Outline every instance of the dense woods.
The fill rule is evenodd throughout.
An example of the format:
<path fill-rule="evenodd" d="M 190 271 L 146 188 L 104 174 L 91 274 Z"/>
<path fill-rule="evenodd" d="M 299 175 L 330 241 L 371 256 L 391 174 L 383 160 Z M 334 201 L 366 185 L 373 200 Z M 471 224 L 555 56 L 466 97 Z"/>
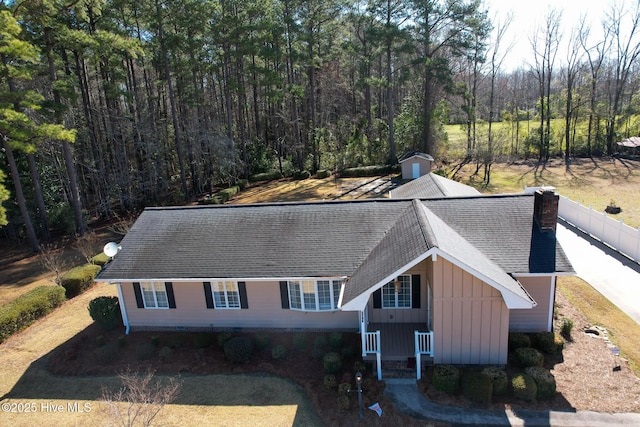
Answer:
<path fill-rule="evenodd" d="M 536 157 L 613 154 L 617 140 L 640 133 L 639 14 L 638 2 L 614 5 L 598 27 L 578 22 L 570 34 L 560 33 L 561 11 L 549 11 L 545 23 L 530 35 L 531 61 L 514 70 L 503 70 L 502 63 L 511 48 L 503 36 L 509 21 L 493 20 L 482 1 L 428 0 L 375 0 L 370 2 L 329 0 L 26 0 L 0 2 L 0 132 L 3 148 L 0 158 L 0 221 L 6 238 L 26 238 L 36 251 L 52 227 L 72 235 L 84 233 L 88 217 L 113 218 L 149 205 L 182 203 L 255 174 L 276 171 L 288 176 L 295 171 L 341 170 L 353 166 L 394 163 L 401 154 L 416 149 L 441 157 L 447 154 L 448 142 L 444 125 L 457 122 L 466 128 L 467 142 L 461 156 L 489 167 L 497 156 Z M 554 133 L 551 119 L 562 119 L 564 129 Z M 559 49 L 561 39 L 570 49 Z"/>

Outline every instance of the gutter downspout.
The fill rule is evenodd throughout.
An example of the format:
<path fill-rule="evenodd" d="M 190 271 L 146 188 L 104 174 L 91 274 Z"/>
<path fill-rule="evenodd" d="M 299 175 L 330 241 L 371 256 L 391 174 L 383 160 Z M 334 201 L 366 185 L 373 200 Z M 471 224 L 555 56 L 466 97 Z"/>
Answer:
<path fill-rule="evenodd" d="M 128 335 L 130 331 L 130 325 L 129 323 L 123 296 L 122 292 L 121 285 L 120 283 L 115 283 L 117 291 L 119 302 L 119 304 L 122 316 L 123 322 L 125 326 L 125 334 Z"/>

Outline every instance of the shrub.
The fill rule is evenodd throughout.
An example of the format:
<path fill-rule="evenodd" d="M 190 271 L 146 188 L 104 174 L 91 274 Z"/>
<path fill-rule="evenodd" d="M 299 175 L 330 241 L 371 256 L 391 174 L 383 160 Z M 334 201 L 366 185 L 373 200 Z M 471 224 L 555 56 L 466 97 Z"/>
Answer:
<path fill-rule="evenodd" d="M 95 337 L 95 342 L 97 347 L 101 347 L 101 346 L 105 345 L 106 341 L 105 337 L 103 335 L 99 335 Z"/>
<path fill-rule="evenodd" d="M 151 359 L 155 355 L 156 349 L 154 345 L 149 342 L 144 343 L 139 343 L 135 349 L 135 353 L 136 359 L 141 360 L 147 360 Z"/>
<path fill-rule="evenodd" d="M 40 286 L 20 296 L 14 300 L 0 307 L 0 343 L 7 339 L 11 335 L 25 328 L 38 319 L 51 312 L 65 301 L 65 290 L 59 286 Z"/>
<path fill-rule="evenodd" d="M 339 173 L 341 177 L 366 177 L 384 175 L 394 172 L 396 172 L 399 170 L 397 166 L 396 167 L 384 165 L 373 166 L 369 166 L 349 168 L 345 169 Z"/>
<path fill-rule="evenodd" d="M 330 374 L 336 374 L 341 370 L 342 366 L 342 359 L 340 354 L 333 352 L 329 352 L 324 355 L 322 359 L 323 361 L 323 365 L 325 373 Z"/>
<path fill-rule="evenodd" d="M 181 348 L 184 344 L 184 335 L 180 334 L 172 334 L 167 337 L 167 346 L 173 349 Z"/>
<path fill-rule="evenodd" d="M 99 347 L 95 349 L 93 353 L 95 361 L 100 365 L 107 365 L 113 362 L 117 359 L 119 351 L 119 345 L 115 342 L 109 342 L 104 345 Z"/>
<path fill-rule="evenodd" d="M 544 356 L 537 350 L 533 348 L 527 347 L 529 348 L 521 348 L 517 349 L 515 353 L 519 362 L 522 367 L 542 366 L 544 362 Z"/>
<path fill-rule="evenodd" d="M 571 335 L 574 324 L 572 320 L 568 318 L 564 318 L 561 325 L 560 332 L 563 337 L 567 340 L 571 341 Z"/>
<path fill-rule="evenodd" d="M 338 409 L 343 410 L 348 410 L 350 407 L 350 401 L 348 396 L 343 394 L 340 394 L 337 399 L 337 403 Z"/>
<path fill-rule="evenodd" d="M 199 332 L 195 334 L 194 339 L 194 346 L 198 349 L 206 348 L 212 345 L 213 341 L 213 337 L 211 333 L 207 332 Z"/>
<path fill-rule="evenodd" d="M 338 393 L 346 395 L 348 395 L 348 394 L 351 389 L 351 384 L 349 383 L 343 382 L 339 384 L 338 389 Z"/>
<path fill-rule="evenodd" d="M 562 350 L 564 345 L 564 341 L 560 335 L 553 332 L 541 332 L 536 334 L 535 338 L 535 344 L 536 348 L 544 353 L 550 354 L 554 354 Z"/>
<path fill-rule="evenodd" d="M 280 344 L 275 346 L 271 349 L 272 358 L 276 360 L 281 360 L 286 358 L 287 351 L 285 346 Z"/>
<path fill-rule="evenodd" d="M 61 279 L 61 284 L 65 289 L 67 298 L 71 298 L 77 296 L 93 284 L 93 280 L 100 270 L 102 268 L 98 265 L 92 264 L 85 264 L 74 268 L 61 275 L 60 281 Z"/>
<path fill-rule="evenodd" d="M 219 348 L 224 349 L 226 342 L 233 338 L 233 333 L 231 332 L 222 332 L 218 334 L 217 339 L 217 343 Z"/>
<path fill-rule="evenodd" d="M 293 335 L 293 346 L 296 350 L 300 350 L 301 351 L 306 349 L 307 343 L 307 338 L 305 334 L 303 333 L 297 333 Z"/>
<path fill-rule="evenodd" d="M 237 363 L 241 363 L 249 361 L 251 359 L 253 352 L 253 345 L 249 337 L 243 336 L 239 337 L 235 337 L 228 340 L 224 345 L 224 352 L 227 359 L 232 362 Z"/>
<path fill-rule="evenodd" d="M 354 356 L 355 352 L 354 347 L 349 345 L 342 348 L 341 353 L 343 358 L 348 359 L 352 358 Z"/>
<path fill-rule="evenodd" d="M 157 336 L 152 336 L 151 338 L 150 336 L 150 341 L 153 346 L 157 348 L 158 347 L 160 346 L 160 338 Z"/>
<path fill-rule="evenodd" d="M 166 362 L 170 361 L 173 351 L 170 347 L 166 346 L 165 346 L 160 349 L 159 353 L 159 357 L 162 362 Z"/>
<path fill-rule="evenodd" d="M 322 348 L 318 347 L 314 347 L 312 351 L 312 357 L 314 360 L 318 360 L 322 359 L 325 355 L 326 353 Z"/>
<path fill-rule="evenodd" d="M 118 298 L 116 297 L 101 296 L 90 301 L 88 308 L 89 313 L 94 322 L 99 325 L 102 329 L 106 331 L 114 329 L 122 323 L 122 319 L 119 304 Z"/>
<path fill-rule="evenodd" d="M 322 179 L 327 178 L 331 176 L 331 172 L 327 170 L 318 170 L 316 174 L 316 175 L 318 179 Z"/>
<path fill-rule="evenodd" d="M 91 264 L 94 264 L 102 267 L 103 266 L 109 261 L 109 257 L 105 254 L 102 251 L 101 253 L 94 256 L 90 259 Z"/>
<path fill-rule="evenodd" d="M 292 176 L 293 179 L 296 180 L 304 180 L 310 178 L 311 175 L 309 171 L 305 170 L 301 171 L 295 171 Z"/>
<path fill-rule="evenodd" d="M 240 187 L 236 185 L 223 190 L 217 193 L 217 196 L 221 199 L 222 203 L 226 202 L 240 191 Z"/>
<path fill-rule="evenodd" d="M 491 378 L 481 372 L 475 371 L 466 371 L 462 378 L 462 390 L 464 396 L 473 401 L 486 405 L 490 405 L 493 392 L 493 383 Z"/>
<path fill-rule="evenodd" d="M 336 378 L 334 374 L 328 374 L 324 376 L 323 382 L 325 386 L 326 387 L 330 389 L 336 388 L 337 386 L 337 382 Z"/>
<path fill-rule="evenodd" d="M 323 335 L 317 335 L 314 341 L 314 348 L 322 348 L 326 346 L 327 344 L 327 338 Z"/>
<path fill-rule="evenodd" d="M 548 370 L 541 367 L 527 367 L 524 372 L 534 380 L 537 388 L 536 398 L 541 400 L 553 398 L 556 393 L 556 382 L 554 377 Z"/>
<path fill-rule="evenodd" d="M 508 337 L 508 346 L 510 351 L 514 351 L 518 349 L 518 348 L 522 348 L 531 347 L 531 340 L 529 336 L 523 333 L 510 333 Z"/>
<path fill-rule="evenodd" d="M 537 393 L 537 387 L 534 379 L 530 376 L 521 372 L 512 378 L 512 385 L 514 396 L 520 399 L 527 401 L 535 401 Z"/>
<path fill-rule="evenodd" d="M 246 179 L 239 179 L 238 181 L 237 179 L 236 185 L 239 187 L 240 191 L 244 190 L 247 186 L 249 181 Z"/>
<path fill-rule="evenodd" d="M 449 365 L 438 365 L 434 368 L 433 377 L 433 384 L 436 389 L 451 394 L 455 393 L 458 391 L 460 383 L 460 371 L 457 367 Z"/>
<path fill-rule="evenodd" d="M 281 173 L 278 171 L 273 171 L 271 172 L 261 173 L 253 175 L 249 177 L 249 181 L 251 182 L 266 181 L 279 179 L 283 177 Z"/>
<path fill-rule="evenodd" d="M 338 350 L 342 348 L 343 346 L 343 338 L 342 333 L 336 332 L 332 332 L 330 335 L 329 340 L 329 344 L 332 350 Z"/>
<path fill-rule="evenodd" d="M 256 334 L 254 339 L 255 341 L 256 349 L 259 350 L 263 350 L 269 347 L 270 345 L 270 335 L 265 332 L 261 332 Z"/>
<path fill-rule="evenodd" d="M 497 396 L 506 394 L 508 386 L 508 377 L 504 369 L 496 367 L 487 367 L 482 370 L 482 373 L 491 379 L 493 386 L 493 395 Z"/>

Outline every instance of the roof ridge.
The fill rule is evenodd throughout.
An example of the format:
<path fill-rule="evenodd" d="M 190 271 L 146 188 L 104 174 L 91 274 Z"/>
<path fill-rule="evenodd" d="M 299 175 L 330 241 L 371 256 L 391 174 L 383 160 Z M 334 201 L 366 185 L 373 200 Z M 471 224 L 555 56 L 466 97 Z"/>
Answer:
<path fill-rule="evenodd" d="M 432 175 L 432 180 L 436 186 L 442 193 L 446 198 L 448 195 L 448 191 L 441 185 L 440 176 L 434 173 L 430 173 L 431 177 Z"/>
<path fill-rule="evenodd" d="M 424 241 L 428 245 L 438 246 L 438 242 L 429 221 L 425 211 L 426 207 L 419 199 L 412 199 L 412 206 L 416 215 Z"/>

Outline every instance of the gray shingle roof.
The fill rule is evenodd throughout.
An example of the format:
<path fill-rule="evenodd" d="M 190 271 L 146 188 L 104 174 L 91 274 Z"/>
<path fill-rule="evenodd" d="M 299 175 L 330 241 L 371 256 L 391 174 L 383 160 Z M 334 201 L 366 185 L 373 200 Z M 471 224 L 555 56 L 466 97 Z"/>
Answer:
<path fill-rule="evenodd" d="M 415 157 L 419 157 L 429 161 L 434 161 L 434 159 L 431 155 L 417 151 L 413 151 L 405 154 L 398 160 L 399 164 L 411 158 Z"/>
<path fill-rule="evenodd" d="M 416 198 L 420 199 L 431 198 L 454 197 L 463 196 L 476 196 L 481 194 L 475 188 L 446 178 L 433 173 L 429 173 L 421 177 L 408 182 L 390 191 L 390 197 L 395 199 L 406 198 Z"/>
<path fill-rule="evenodd" d="M 337 202 L 162 208 L 148 208 L 140 216 L 120 244 L 122 249 L 97 277 L 100 281 L 132 281 L 149 279 L 250 278 L 279 278 L 341 276 L 350 276 L 342 303 L 354 297 L 427 252 L 431 248 L 436 247 L 517 293 L 517 283 L 508 275 L 515 273 L 538 273 L 571 272 L 571 266 L 552 234 L 541 232 L 533 220 L 533 195 L 510 195 L 436 199 L 419 201 L 388 199 Z"/>

